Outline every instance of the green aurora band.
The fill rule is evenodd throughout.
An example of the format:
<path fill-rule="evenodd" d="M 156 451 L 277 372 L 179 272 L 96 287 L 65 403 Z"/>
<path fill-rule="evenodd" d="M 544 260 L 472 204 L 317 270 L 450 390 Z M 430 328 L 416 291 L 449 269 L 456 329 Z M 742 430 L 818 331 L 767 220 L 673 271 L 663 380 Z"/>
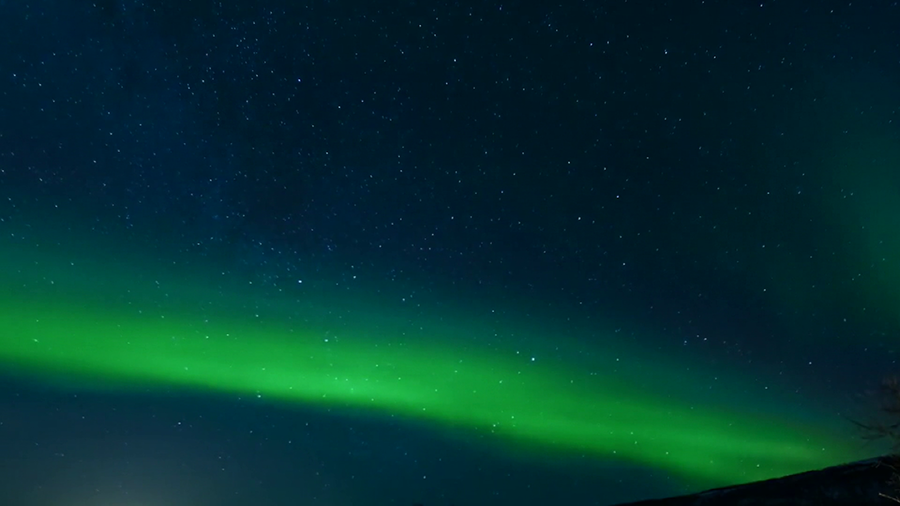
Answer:
<path fill-rule="evenodd" d="M 658 468 L 698 487 L 753 481 L 860 459 L 860 445 L 826 423 L 801 423 L 789 415 L 780 415 L 787 403 L 760 409 L 767 401 L 750 398 L 740 407 L 716 397 L 680 396 L 657 386 L 688 381 L 698 391 L 704 383 L 680 364 L 647 351 L 632 351 L 630 361 L 643 364 L 642 381 L 585 364 L 547 359 L 542 354 L 518 353 L 522 346 L 495 344 L 489 326 L 460 310 L 420 312 L 418 317 L 384 316 L 373 301 L 386 295 L 372 296 L 367 308 L 345 319 L 340 309 L 365 305 L 338 292 L 329 297 L 311 292 L 308 300 L 295 296 L 262 300 L 262 291 L 244 284 L 223 285 L 187 269 L 123 257 L 101 247 L 89 255 L 87 245 L 80 255 L 56 243 L 53 248 L 67 255 L 10 242 L 0 250 L 0 262 L 13 267 L 0 276 L 0 364 L 5 370 L 65 386 L 145 390 L 184 389 L 222 395 L 259 396 L 281 403 L 326 408 L 346 408 L 425 422 L 436 430 L 471 431 L 514 451 L 534 455 L 572 455 Z M 555 336 L 543 336 L 544 342 L 563 342 Z"/>

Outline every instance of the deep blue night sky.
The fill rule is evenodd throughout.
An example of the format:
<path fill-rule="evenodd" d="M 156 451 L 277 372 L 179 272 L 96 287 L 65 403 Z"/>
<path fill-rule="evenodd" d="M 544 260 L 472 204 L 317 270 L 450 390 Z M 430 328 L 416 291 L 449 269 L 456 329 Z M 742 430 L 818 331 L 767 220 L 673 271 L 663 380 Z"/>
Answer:
<path fill-rule="evenodd" d="M 0 480 L 0 494 L 22 505 L 400 505 L 605 504 L 670 495 L 865 457 L 879 450 L 863 444 L 845 417 L 865 415 L 872 406 L 863 394 L 895 370 L 900 311 L 900 10 L 897 2 L 769 2 L 627 1 L 569 3 L 133 0 L 0 2 L 0 212 L 0 447 L 0 466 L 15 470 Z M 493 413 L 440 371 L 444 361 L 477 364 L 459 385 L 476 385 L 512 371 L 518 357 L 549 369 L 523 373 L 521 390 L 491 390 Z M 410 400 L 413 390 L 380 383 L 369 405 L 354 399 L 367 358 L 403 370 L 410 381 L 438 395 Z M 314 373 L 289 370 L 277 378 L 248 372 L 259 354 L 321 350 Z M 202 321 L 230 340 L 185 352 L 172 345 Z M 714 474 L 703 441 L 736 447 L 727 471 Z M 690 456 L 670 459 L 623 447 L 622 430 L 641 442 Z M 227 359 L 228 373 L 177 375 L 169 365 L 204 366 Z M 138 313 L 170 318 L 159 334 L 143 335 Z M 113 351 L 115 341 L 146 344 L 146 356 Z M 62 314 L 57 332 L 33 323 L 44 313 Z M 779 437 L 799 445 L 785 456 L 770 455 Z M 26 335 L 55 344 L 27 352 Z M 302 393 L 277 393 L 291 381 L 306 382 Z M 584 377 L 588 386 L 570 391 L 558 385 Z M 326 379 L 357 386 L 325 391 Z M 501 417 L 522 419 L 505 433 Z M 283 356 L 258 358 L 273 367 Z M 114 367 L 129 356 L 131 371 Z"/>

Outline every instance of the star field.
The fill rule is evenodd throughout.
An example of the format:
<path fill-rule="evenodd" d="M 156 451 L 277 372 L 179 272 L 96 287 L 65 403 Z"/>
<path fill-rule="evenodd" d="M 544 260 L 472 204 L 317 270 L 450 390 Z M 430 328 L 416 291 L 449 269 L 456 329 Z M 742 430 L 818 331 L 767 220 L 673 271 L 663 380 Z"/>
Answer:
<path fill-rule="evenodd" d="M 863 393 L 895 370 L 900 301 L 900 99 L 896 3 L 577 2 L 567 5 L 476 3 L 243 2 L 106 0 L 91 2 L 0 2 L 0 178 L 0 440 L 11 475 L 0 482 L 0 493 L 22 504 L 260 504 L 387 505 L 610 504 L 780 476 L 873 456 L 881 448 L 863 443 L 848 419 L 870 412 Z"/>

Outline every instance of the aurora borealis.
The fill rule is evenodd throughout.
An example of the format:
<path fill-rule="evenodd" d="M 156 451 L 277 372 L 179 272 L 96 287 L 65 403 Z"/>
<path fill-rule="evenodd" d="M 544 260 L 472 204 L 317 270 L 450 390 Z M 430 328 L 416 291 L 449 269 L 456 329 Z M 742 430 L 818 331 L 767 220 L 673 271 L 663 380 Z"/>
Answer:
<path fill-rule="evenodd" d="M 0 30 L 14 49 L 0 62 L 0 319 L 0 391 L 8 401 L 0 412 L 0 439 L 20 473 L 0 483 L 0 493 L 29 505 L 75 496 L 72 505 L 125 500 L 140 504 L 369 504 L 488 505 L 579 501 L 599 505 L 770 478 L 870 457 L 879 447 L 864 444 L 846 418 L 868 413 L 860 395 L 897 367 L 893 356 L 900 323 L 900 103 L 896 64 L 879 52 L 892 25 L 864 7 L 841 7 L 848 28 L 832 32 L 829 13 L 772 6 L 766 12 L 707 6 L 646 12 L 630 7 L 438 8 L 273 4 L 269 10 L 243 3 L 101 2 L 88 8 L 49 0 L 28 6 L 0 5 Z M 683 29 L 699 18 L 704 29 Z"/>
<path fill-rule="evenodd" d="M 203 300 L 180 299 L 185 280 L 156 281 L 143 288 L 131 282 L 133 296 L 144 303 L 109 303 L 122 292 L 74 294 L 58 298 L 21 291 L 3 302 L 3 358 L 7 364 L 68 383 L 81 378 L 126 387 L 176 386 L 224 393 L 272 397 L 278 401 L 330 406 L 352 406 L 431 422 L 489 432 L 512 443 L 548 451 L 575 452 L 657 466 L 696 481 L 729 482 L 778 476 L 853 457 L 853 447 L 838 434 L 818 433 L 764 413 L 719 408 L 714 405 L 689 406 L 684 399 L 669 398 L 656 390 L 620 379 L 610 372 L 573 369 L 560 362 L 546 364 L 542 353 L 523 354 L 511 346 L 485 350 L 478 338 L 462 348 L 460 336 L 476 336 L 488 332 L 483 326 L 442 321 L 427 313 L 399 324 L 376 316 L 346 317 L 339 334 L 329 334 L 326 327 L 304 323 L 302 296 L 288 313 L 286 303 L 242 317 L 212 307 L 201 317 L 178 308 L 203 306 Z M 688 371 L 654 357 L 654 375 L 691 381 Z M 160 309 L 150 311 L 138 309 L 159 299 L 163 292 L 179 299 L 170 312 Z M 68 281 L 63 275 L 42 282 L 65 294 Z M 254 291 L 223 294 L 223 302 L 237 304 Z M 612 365 L 626 357 L 600 356 L 595 360 Z M 323 307 L 342 308 L 340 296 Z M 87 276 L 96 280 L 106 275 L 100 270 Z M 156 284 L 167 286 L 164 292 L 152 289 Z M 310 318 L 322 307 L 308 309 Z M 637 355 L 627 360 L 648 360 Z"/>

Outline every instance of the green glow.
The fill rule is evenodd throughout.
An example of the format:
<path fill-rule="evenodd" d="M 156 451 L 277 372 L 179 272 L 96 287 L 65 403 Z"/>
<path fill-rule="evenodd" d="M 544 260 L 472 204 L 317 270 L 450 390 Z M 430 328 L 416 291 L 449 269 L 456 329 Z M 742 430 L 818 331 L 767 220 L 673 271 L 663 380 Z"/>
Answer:
<path fill-rule="evenodd" d="M 827 106 L 808 104 L 802 112 L 792 111 L 779 120 L 793 127 L 798 144 L 790 156 L 798 161 L 796 168 L 786 170 L 773 159 L 769 161 L 773 170 L 767 177 L 776 183 L 773 188 L 789 188 L 799 181 L 798 198 L 781 195 L 783 212 L 759 224 L 761 230 L 780 231 L 787 225 L 792 231 L 779 235 L 792 239 L 768 248 L 764 266 L 755 276 L 785 314 L 839 314 L 856 327 L 868 325 L 881 331 L 871 333 L 870 343 L 878 347 L 890 345 L 875 334 L 893 335 L 900 324 L 900 238 L 897 225 L 900 221 L 900 146 L 895 112 L 899 104 L 895 83 L 871 69 L 861 69 L 845 75 L 822 75 L 811 81 L 809 90 L 797 90 L 800 95 L 822 95 L 816 102 Z M 796 328 L 798 336 L 809 329 Z"/>
<path fill-rule="evenodd" d="M 892 139 L 877 133 L 870 133 L 865 140 L 856 144 L 856 149 L 847 149 L 839 159 L 843 166 L 839 176 L 844 192 L 851 195 L 841 197 L 851 200 L 844 213 L 846 217 L 841 223 L 844 235 L 855 245 L 854 270 L 847 274 L 864 283 L 864 292 L 868 295 L 867 306 L 874 308 L 892 326 L 900 325 L 900 239 L 897 225 L 900 221 L 900 150 L 897 146 L 896 134 Z M 841 209 L 841 202 L 836 198 L 831 204 L 834 208 Z"/>
<path fill-rule="evenodd" d="M 857 449 L 839 434 L 789 422 L 771 415 L 780 408 L 759 409 L 760 402 L 737 409 L 718 398 L 689 398 L 652 385 L 694 381 L 683 368 L 644 353 L 646 381 L 559 360 L 545 360 L 539 352 L 535 360 L 511 347 L 486 346 L 490 332 L 484 325 L 465 320 L 461 310 L 424 314 L 415 319 L 380 316 L 373 301 L 367 311 L 355 311 L 352 318 L 340 316 L 362 303 L 310 294 L 316 303 L 271 299 L 247 304 L 262 292 L 230 286 L 228 293 L 198 286 L 202 277 L 153 280 L 145 264 L 143 274 L 127 276 L 112 265 L 70 264 L 69 259 L 15 253 L 8 247 L 2 256 L 22 267 L 2 279 L 5 295 L 0 302 L 0 361 L 19 372 L 68 384 L 122 388 L 181 387 L 236 395 L 257 395 L 287 403 L 358 408 L 430 422 L 435 426 L 494 434 L 489 439 L 528 453 L 565 452 L 626 461 L 663 469 L 699 486 L 751 481 L 815 468 L 858 458 Z M 544 345 L 561 342 L 559 336 L 544 336 Z"/>

